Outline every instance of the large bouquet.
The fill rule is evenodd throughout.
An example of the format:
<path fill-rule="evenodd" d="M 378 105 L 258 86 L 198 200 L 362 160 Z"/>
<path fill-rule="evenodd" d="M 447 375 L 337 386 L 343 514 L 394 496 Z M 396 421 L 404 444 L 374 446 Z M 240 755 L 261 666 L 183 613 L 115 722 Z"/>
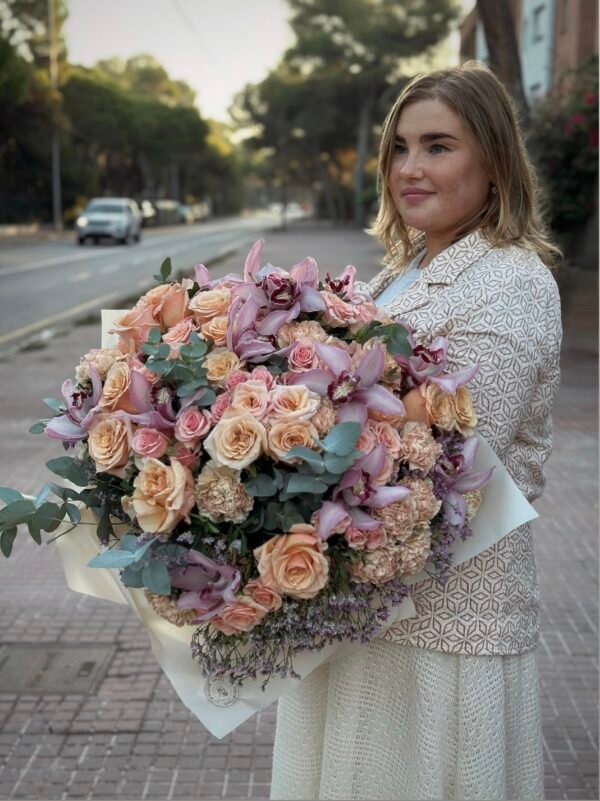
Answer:
<path fill-rule="evenodd" d="M 451 545 L 467 538 L 492 469 L 473 470 L 478 441 L 473 434 L 476 422 L 467 385 L 478 367 L 450 375 L 446 371 L 446 341 L 436 338 L 428 348 L 416 345 L 408 328 L 384 317 L 355 280 L 355 268 L 347 267 L 338 278 L 319 278 L 316 262 L 309 257 L 287 271 L 260 263 L 261 241 L 249 253 L 243 274 L 211 281 L 206 267 L 197 265 L 193 278 L 169 283 L 170 262 L 164 262 L 158 284 L 115 324 L 118 345 L 88 352 L 62 389 L 63 401 L 47 400 L 56 415 L 35 425 L 32 430 L 60 440 L 74 454 L 49 461 L 48 468 L 69 481 L 71 486 L 48 484 L 34 500 L 3 487 L 0 496 L 7 504 L 0 512 L 1 546 L 8 557 L 19 524 L 25 523 L 38 544 L 43 531 L 54 532 L 66 517 L 78 525 L 82 506 L 94 511 L 101 550 L 88 567 L 118 569 L 123 586 L 143 590 L 155 613 L 176 627 L 189 626 L 191 650 L 204 675 L 225 676 L 238 684 L 246 679 L 296 676 L 293 659 L 299 652 L 316 651 L 337 640 L 367 642 L 383 628 L 391 610 L 407 596 L 415 576 L 425 570 L 445 581 L 451 561 Z"/>

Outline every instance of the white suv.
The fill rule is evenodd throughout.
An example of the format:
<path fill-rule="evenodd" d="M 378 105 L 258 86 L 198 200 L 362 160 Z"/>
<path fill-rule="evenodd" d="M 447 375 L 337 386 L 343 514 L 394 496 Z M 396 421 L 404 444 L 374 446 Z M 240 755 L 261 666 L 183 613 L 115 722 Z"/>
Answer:
<path fill-rule="evenodd" d="M 110 238 L 120 243 L 125 244 L 135 241 L 139 242 L 141 237 L 142 215 L 135 201 L 128 198 L 93 198 L 76 220 L 76 228 L 78 244 L 83 245 L 88 238 L 96 245 L 101 238 Z"/>

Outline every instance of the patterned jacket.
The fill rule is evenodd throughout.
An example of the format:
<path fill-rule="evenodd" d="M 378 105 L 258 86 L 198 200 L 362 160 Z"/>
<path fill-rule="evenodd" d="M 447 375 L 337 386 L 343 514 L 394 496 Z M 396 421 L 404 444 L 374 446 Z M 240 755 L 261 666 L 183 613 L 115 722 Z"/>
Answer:
<path fill-rule="evenodd" d="M 517 247 L 495 248 L 477 231 L 463 238 L 433 259 L 413 285 L 384 306 L 385 312 L 413 327 L 417 341 L 425 343 L 440 335 L 449 337 L 449 369 L 459 369 L 478 362 L 480 371 L 470 384 L 479 430 L 491 445 L 529 502 L 541 496 L 544 484 L 543 466 L 551 451 L 551 408 L 559 383 L 559 357 L 562 331 L 558 289 L 550 272 L 536 255 Z M 538 588 L 530 524 L 525 524 L 476 557 L 452 569 L 451 578 L 443 588 L 432 578 L 415 585 L 413 597 L 418 615 L 394 625 L 381 636 L 386 640 L 454 654 L 495 655 L 523 653 L 536 647 L 538 636 Z M 392 269 L 384 268 L 367 287 L 375 299 L 396 275 Z"/>

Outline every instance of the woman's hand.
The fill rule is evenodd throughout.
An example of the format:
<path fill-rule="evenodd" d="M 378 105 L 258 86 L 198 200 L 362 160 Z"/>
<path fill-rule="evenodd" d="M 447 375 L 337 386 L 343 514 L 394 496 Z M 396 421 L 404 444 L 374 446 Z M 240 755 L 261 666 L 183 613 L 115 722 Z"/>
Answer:
<path fill-rule="evenodd" d="M 429 425 L 429 416 L 427 410 L 425 401 L 421 389 L 422 385 L 409 391 L 402 399 L 402 401 L 405 407 L 406 421 L 422 422 Z"/>

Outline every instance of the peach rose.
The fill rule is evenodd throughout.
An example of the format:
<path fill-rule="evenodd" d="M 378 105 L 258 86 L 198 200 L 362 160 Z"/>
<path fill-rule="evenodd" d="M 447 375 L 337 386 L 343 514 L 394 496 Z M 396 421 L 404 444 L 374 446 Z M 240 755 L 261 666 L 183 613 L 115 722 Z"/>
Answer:
<path fill-rule="evenodd" d="M 256 627 L 267 614 L 267 610 L 251 598 L 247 596 L 239 596 L 234 602 L 226 605 L 219 614 L 210 620 L 211 625 L 218 630 L 227 635 L 231 635 L 249 631 Z"/>
<path fill-rule="evenodd" d="M 131 397 L 131 370 L 129 362 L 115 362 L 109 370 L 105 380 L 98 406 L 104 410 L 111 411 L 121 410 L 132 414 L 137 413 L 138 410 Z"/>
<path fill-rule="evenodd" d="M 327 584 L 329 571 L 329 562 L 322 552 L 328 547 L 316 534 L 313 526 L 306 524 L 298 524 L 292 527 L 287 535 L 276 535 L 254 551 L 254 555 L 257 560 L 259 573 L 264 584 L 282 595 L 286 595 L 298 599 L 307 599 L 315 597 L 322 588 Z"/>
<path fill-rule="evenodd" d="M 257 603 L 269 612 L 277 611 L 282 605 L 282 598 L 276 591 L 271 588 L 266 586 L 260 579 L 255 579 L 247 583 L 243 589 L 244 594 L 248 596 Z"/>
<path fill-rule="evenodd" d="M 459 387 L 455 393 L 448 393 L 435 384 L 430 384 L 421 388 L 426 410 L 429 416 L 429 422 L 444 430 L 450 431 L 456 429 L 466 436 L 471 435 L 477 423 L 477 418 L 472 405 L 471 393 L 467 387 Z"/>
<path fill-rule="evenodd" d="M 265 382 L 253 380 L 248 380 L 238 385 L 232 392 L 231 409 L 238 413 L 249 413 L 258 419 L 263 421 L 269 410 L 269 392 Z"/>
<path fill-rule="evenodd" d="M 152 289 L 140 298 L 137 305 L 150 308 L 156 321 L 160 326 L 162 331 L 166 331 L 179 323 L 184 317 L 189 316 L 188 307 L 189 302 L 187 290 L 180 284 L 175 282 L 170 284 L 162 284 Z"/>
<path fill-rule="evenodd" d="M 142 469 L 134 481 L 134 494 L 122 498 L 122 504 L 125 511 L 131 518 L 136 518 L 142 530 L 151 533 L 170 533 L 181 520 L 190 521 L 189 514 L 194 504 L 194 482 L 192 473 L 175 458 L 171 458 L 170 466 L 165 464 L 154 458 L 144 458 L 142 462 Z"/>
<path fill-rule="evenodd" d="M 142 344 L 147 341 L 149 331 L 157 326 L 151 307 L 137 305 L 120 318 L 109 332 L 118 334 L 121 344 L 121 348 L 125 353 L 137 352 Z"/>
<path fill-rule="evenodd" d="M 197 444 L 199 440 L 206 436 L 210 429 L 212 422 L 211 413 L 205 409 L 200 409 L 194 406 L 189 406 L 179 412 L 175 425 L 175 436 L 177 440 L 192 446 Z"/>
<path fill-rule="evenodd" d="M 287 419 L 309 420 L 315 413 L 319 407 L 321 402 L 320 396 L 315 392 L 302 385 L 291 385 L 287 386 L 277 385 L 269 392 L 270 416 L 276 420 L 282 418 Z"/>
<path fill-rule="evenodd" d="M 227 466 L 240 471 L 256 460 L 268 448 L 267 436 L 264 426 L 253 415 L 246 413 L 236 415 L 229 412 L 217 423 L 204 442 L 205 449 L 219 466 Z"/>
<path fill-rule="evenodd" d="M 207 378 L 209 382 L 223 388 L 229 375 L 235 371 L 238 371 L 245 365 L 236 354 L 223 348 L 218 348 L 208 353 L 204 360 L 204 366 L 207 371 Z"/>
<path fill-rule="evenodd" d="M 356 449 L 361 451 L 363 454 L 368 454 L 378 445 L 377 438 L 368 423 L 366 427 L 362 429 L 356 444 Z"/>
<path fill-rule="evenodd" d="M 315 448 L 315 442 L 318 438 L 318 432 L 311 422 L 293 419 L 288 421 L 282 420 L 276 422 L 268 429 L 268 450 L 272 457 L 277 461 L 284 458 L 288 451 L 297 446 L 311 448 Z"/>
<path fill-rule="evenodd" d="M 402 449 L 401 438 L 397 430 L 393 428 L 391 424 L 387 422 L 368 421 L 368 427 L 374 435 L 378 443 L 384 444 L 387 454 L 395 460 L 399 458 Z"/>
<path fill-rule="evenodd" d="M 189 302 L 189 308 L 192 313 L 197 324 L 200 326 L 217 317 L 226 316 L 232 301 L 231 291 L 226 288 L 198 292 Z"/>
<path fill-rule="evenodd" d="M 227 331 L 228 319 L 227 315 L 221 315 L 211 319 L 205 323 L 201 325 L 201 337 L 212 341 L 216 347 L 222 347 L 226 346 L 227 340 Z"/>
<path fill-rule="evenodd" d="M 131 445 L 134 452 L 139 455 L 144 457 L 159 458 L 165 453 L 169 444 L 169 439 L 162 432 L 152 428 L 138 428 L 133 438 Z"/>
<path fill-rule="evenodd" d="M 360 529 L 353 525 L 350 525 L 343 534 L 350 548 L 362 550 L 366 544 L 368 538 L 367 531 Z"/>
<path fill-rule="evenodd" d="M 367 550 L 375 550 L 388 544 L 387 535 L 384 528 L 381 526 L 367 531 L 367 541 L 365 546 Z"/>
<path fill-rule="evenodd" d="M 399 416 L 391 415 L 374 410 L 368 409 L 368 419 L 377 422 L 387 422 L 395 428 L 400 429 L 406 421 L 406 417 L 403 415 Z"/>
<path fill-rule="evenodd" d="M 317 367 L 319 362 L 316 350 L 316 346 L 314 341 L 304 339 L 298 341 L 291 352 L 288 355 L 288 370 L 295 373 L 304 372 L 313 368 Z"/>
<path fill-rule="evenodd" d="M 197 327 L 192 317 L 186 317 L 167 331 L 162 338 L 163 342 L 169 344 L 171 349 L 169 356 L 170 359 L 179 358 L 181 346 L 189 343 L 192 333 L 197 331 Z"/>
<path fill-rule="evenodd" d="M 376 476 L 371 479 L 373 484 L 376 486 L 385 486 L 390 483 L 394 472 L 394 459 L 389 453 L 385 453 L 384 462 L 380 471 Z"/>
<path fill-rule="evenodd" d="M 89 454 L 94 461 L 97 472 L 105 472 L 123 478 L 129 461 L 130 446 L 132 434 L 130 421 L 107 414 L 99 414 L 94 418 L 89 431 L 88 446 Z"/>
<path fill-rule="evenodd" d="M 358 324 L 361 326 L 371 321 L 375 318 L 377 311 L 375 304 L 368 302 L 357 304 L 346 302 L 334 293 L 325 290 L 320 293 L 326 305 L 326 309 L 323 313 L 323 320 L 332 327 L 343 327 L 352 326 Z"/>

